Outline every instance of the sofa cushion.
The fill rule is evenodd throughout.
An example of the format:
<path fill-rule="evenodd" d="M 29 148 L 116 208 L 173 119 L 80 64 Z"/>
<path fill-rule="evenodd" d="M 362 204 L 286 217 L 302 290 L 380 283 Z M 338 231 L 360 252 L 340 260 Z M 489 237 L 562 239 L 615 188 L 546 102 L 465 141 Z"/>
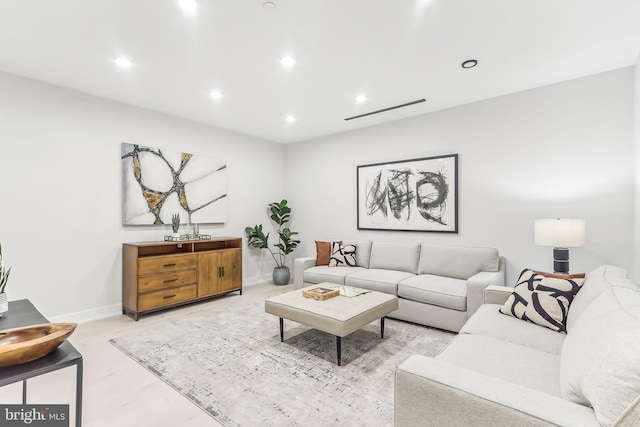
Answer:
<path fill-rule="evenodd" d="M 501 314 L 499 310 L 502 305 L 498 304 L 484 304 L 468 320 L 460 331 L 461 334 L 473 334 L 493 337 L 505 341 L 533 348 L 553 354 L 560 354 L 566 334 L 560 334 L 552 330 L 535 324 L 530 322 L 524 322 L 517 318 Z"/>
<path fill-rule="evenodd" d="M 467 289 L 466 281 L 452 278 L 424 274 L 411 277 L 402 281 L 398 285 L 398 296 L 407 299 L 462 311 L 466 311 Z"/>
<path fill-rule="evenodd" d="M 308 268 L 304 271 L 303 278 L 304 282 L 313 283 L 318 283 L 327 282 L 341 285 L 345 285 L 345 277 L 350 274 L 367 269 L 359 267 L 340 267 L 318 266 Z"/>
<path fill-rule="evenodd" d="M 345 285 L 354 286 L 376 291 L 397 295 L 398 283 L 414 275 L 413 274 L 400 271 L 377 269 L 365 269 L 348 275 L 345 279 Z"/>
<path fill-rule="evenodd" d="M 369 268 L 371 249 L 372 242 L 368 240 L 355 240 L 353 241 L 343 241 L 343 244 L 351 244 L 356 246 L 356 266 L 360 267 Z"/>
<path fill-rule="evenodd" d="M 497 249 L 491 248 L 436 245 L 431 245 L 422 243 L 421 249 L 418 274 L 429 274 L 454 278 L 465 280 L 477 273 L 481 271 L 486 271 L 495 272 L 499 270 L 499 255 Z"/>
<path fill-rule="evenodd" d="M 420 244 L 411 242 L 372 242 L 369 268 L 373 269 L 396 270 L 416 274 L 418 267 L 418 262 L 420 255 Z"/>
<path fill-rule="evenodd" d="M 329 260 L 329 267 L 336 267 L 341 266 L 356 267 L 356 245 L 344 244 L 340 242 L 332 242 L 331 247 L 331 256 Z"/>
<path fill-rule="evenodd" d="M 566 319 L 569 306 L 583 283 L 584 279 L 559 279 L 540 275 L 531 270 L 524 269 L 521 273 L 517 283 L 512 294 L 500 309 L 501 313 L 532 322 L 559 332 L 566 332 Z"/>
<path fill-rule="evenodd" d="M 603 425 L 612 426 L 622 417 L 640 411 L 639 403 L 640 399 L 640 292 L 622 287 L 611 287 L 602 292 L 582 313 L 565 340 L 561 358 L 560 384 L 562 396 L 571 401 L 593 407 L 597 419 Z"/>
<path fill-rule="evenodd" d="M 560 356 L 529 347 L 507 342 L 489 336 L 461 334 L 455 337 L 447 347 L 437 358 L 460 367 L 546 393 L 559 397 L 560 393 L 559 381 L 560 361 Z"/>
<path fill-rule="evenodd" d="M 590 272 L 587 276 L 584 284 L 574 299 L 570 307 L 567 319 L 567 331 L 570 332 L 573 325 L 577 320 L 586 308 L 600 293 L 614 284 L 621 287 L 634 288 L 633 284 L 627 280 L 627 275 L 625 270 L 619 267 L 611 265 L 603 265 Z"/>

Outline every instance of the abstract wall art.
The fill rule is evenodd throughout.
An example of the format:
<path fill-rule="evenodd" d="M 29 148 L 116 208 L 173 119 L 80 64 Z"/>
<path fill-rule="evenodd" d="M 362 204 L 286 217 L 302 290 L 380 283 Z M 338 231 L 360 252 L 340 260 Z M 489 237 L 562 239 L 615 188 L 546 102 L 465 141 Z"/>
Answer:
<path fill-rule="evenodd" d="M 170 224 L 172 214 L 178 212 L 182 223 L 224 223 L 227 219 L 227 167 L 225 162 L 187 153 L 165 151 L 161 149 L 132 144 L 123 143 L 121 147 L 121 156 L 123 179 L 123 225 L 137 225 Z"/>
<path fill-rule="evenodd" d="M 357 166 L 357 203 L 358 229 L 373 230 L 419 231 L 458 233 L 457 172 L 458 154 L 439 156 Z"/>

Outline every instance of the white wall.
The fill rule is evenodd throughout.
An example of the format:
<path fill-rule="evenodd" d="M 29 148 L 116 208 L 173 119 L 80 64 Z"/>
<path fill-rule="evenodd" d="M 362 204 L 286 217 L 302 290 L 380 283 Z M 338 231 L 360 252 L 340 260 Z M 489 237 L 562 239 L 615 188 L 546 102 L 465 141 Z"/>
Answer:
<path fill-rule="evenodd" d="M 496 247 L 508 260 L 508 282 L 513 283 L 522 267 L 552 270 L 552 248 L 534 246 L 532 221 L 536 218 L 572 217 L 585 218 L 587 222 L 587 246 L 571 250 L 571 271 L 586 272 L 604 263 L 613 263 L 633 271 L 632 209 L 633 205 L 633 68 L 615 71 L 536 89 L 390 123 L 292 145 L 286 147 L 286 193 L 294 210 L 294 228 L 300 232 L 304 243 L 295 256 L 314 254 L 313 240 L 361 238 L 383 240 L 415 240 L 438 243 Z M 356 219 L 356 165 L 416 158 L 451 153 L 459 153 L 459 234 L 414 232 L 358 231 Z"/>
<path fill-rule="evenodd" d="M 633 269 L 635 279 L 640 281 L 640 262 L 637 261 L 640 257 L 640 56 L 634 66 L 634 107 L 633 111 L 634 131 L 634 196 L 633 229 L 634 249 L 633 253 L 634 271 Z"/>
<path fill-rule="evenodd" d="M 245 226 L 267 221 L 266 204 L 283 196 L 283 149 L 281 145 L 206 126 L 5 74 L 0 73 L 0 236 L 5 254 L 6 265 L 13 267 L 7 291 L 10 300 L 30 298 L 45 315 L 54 317 L 71 313 L 80 320 L 119 312 L 121 301 L 121 248 L 123 242 L 160 240 L 171 231 L 169 226 L 122 227 L 121 222 L 121 178 L 120 143 L 125 142 L 195 153 L 226 160 L 228 165 L 229 197 L 228 223 L 221 225 L 202 226 L 200 231 L 217 236 L 243 236 Z M 244 276 L 249 279 L 269 273 L 274 266 L 268 259 L 244 248 Z"/>

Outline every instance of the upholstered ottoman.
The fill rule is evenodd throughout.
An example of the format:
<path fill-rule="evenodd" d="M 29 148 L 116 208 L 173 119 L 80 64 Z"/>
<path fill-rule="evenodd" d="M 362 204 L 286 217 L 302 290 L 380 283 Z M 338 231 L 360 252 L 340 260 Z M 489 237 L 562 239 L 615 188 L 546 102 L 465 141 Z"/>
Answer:
<path fill-rule="evenodd" d="M 302 291 L 318 287 L 336 288 L 335 284 L 323 283 L 271 297 L 265 301 L 265 312 L 279 316 L 281 341 L 284 341 L 284 324 L 283 319 L 288 319 L 336 336 L 337 364 L 341 366 L 341 338 L 346 336 L 376 319 L 381 319 L 381 337 L 384 337 L 384 317 L 398 308 L 398 300 L 396 296 L 379 292 L 372 291 L 352 297 L 348 297 L 341 295 L 322 301 L 304 297 Z"/>

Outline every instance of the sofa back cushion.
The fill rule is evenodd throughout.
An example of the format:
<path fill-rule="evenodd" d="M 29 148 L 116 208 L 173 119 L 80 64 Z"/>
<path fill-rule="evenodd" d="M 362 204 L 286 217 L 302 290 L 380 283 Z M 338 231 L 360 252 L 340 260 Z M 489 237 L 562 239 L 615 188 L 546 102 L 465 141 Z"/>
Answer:
<path fill-rule="evenodd" d="M 381 269 L 402 271 L 416 274 L 418 267 L 418 262 L 420 254 L 420 244 L 411 242 L 373 242 L 371 248 L 371 252 L 369 268 L 376 269 Z"/>
<path fill-rule="evenodd" d="M 448 277 L 465 280 L 477 273 L 481 271 L 495 272 L 499 270 L 499 254 L 497 249 L 493 248 L 438 245 L 423 244 L 421 246 L 420 260 L 418 270 L 418 274 L 429 274 Z"/>
<path fill-rule="evenodd" d="M 358 267 L 369 268 L 371 249 L 372 242 L 368 240 L 353 240 L 351 241 L 344 241 L 343 244 L 348 244 L 356 246 L 356 266 Z"/>
<path fill-rule="evenodd" d="M 614 285 L 616 286 L 633 288 L 633 284 L 626 279 L 627 275 L 625 270 L 619 267 L 611 265 L 604 265 L 597 268 L 588 274 L 584 283 L 572 302 L 567 315 L 567 332 L 570 332 L 577 320 L 582 314 L 587 307 L 600 293 Z"/>
<path fill-rule="evenodd" d="M 601 292 L 586 308 L 567 335 L 562 347 L 560 371 L 560 385 L 562 397 L 577 403 L 593 407 L 597 419 L 603 426 L 628 425 L 623 421 L 638 416 L 640 396 L 640 294 L 637 290 L 621 287 L 611 287 Z"/>

